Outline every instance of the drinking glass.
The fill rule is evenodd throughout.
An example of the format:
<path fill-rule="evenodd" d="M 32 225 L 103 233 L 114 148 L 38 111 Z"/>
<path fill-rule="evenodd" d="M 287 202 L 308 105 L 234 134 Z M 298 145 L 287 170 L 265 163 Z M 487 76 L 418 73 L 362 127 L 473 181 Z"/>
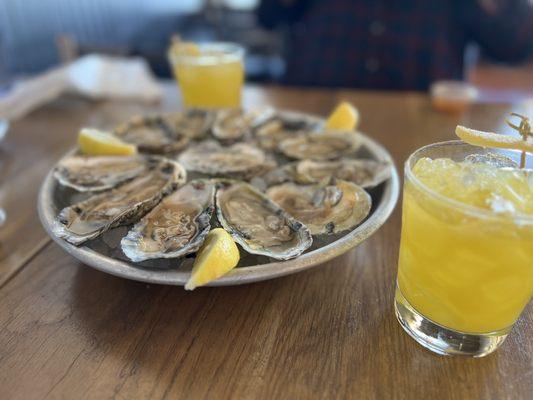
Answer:
<path fill-rule="evenodd" d="M 230 108 L 239 107 L 241 103 L 241 93 L 244 80 L 244 68 L 243 63 L 244 49 L 238 44 L 218 42 L 218 43 L 198 44 L 199 55 L 180 54 L 169 50 L 169 59 L 182 94 L 185 105 L 189 107 L 216 108 Z"/>
<path fill-rule="evenodd" d="M 418 160 L 424 157 L 435 158 L 449 158 L 455 161 L 462 161 L 468 154 L 479 154 L 487 151 L 460 141 L 452 141 L 429 145 L 414 152 L 405 163 L 405 180 L 403 198 L 402 229 L 395 303 L 395 310 L 398 320 L 407 333 L 423 346 L 437 353 L 447 355 L 466 355 L 480 357 L 491 353 L 502 344 L 533 293 L 533 215 L 503 215 L 468 205 L 438 193 L 424 185 L 414 174 L 412 169 Z M 530 156 L 528 162 L 530 166 L 533 161 Z"/>

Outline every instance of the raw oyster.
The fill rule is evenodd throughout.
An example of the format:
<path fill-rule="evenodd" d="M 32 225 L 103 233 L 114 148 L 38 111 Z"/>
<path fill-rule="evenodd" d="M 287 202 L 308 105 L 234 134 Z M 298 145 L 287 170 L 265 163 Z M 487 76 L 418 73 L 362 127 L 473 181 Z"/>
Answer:
<path fill-rule="evenodd" d="M 318 125 L 305 118 L 290 117 L 273 112 L 270 118 L 264 118 L 263 122 L 254 129 L 254 135 L 260 147 L 267 150 L 275 150 L 280 142 L 285 139 L 293 137 L 296 135 L 316 130 Z"/>
<path fill-rule="evenodd" d="M 296 170 L 297 162 L 292 162 L 268 171 L 262 175 L 252 178 L 250 182 L 254 186 L 260 190 L 265 191 L 268 187 L 291 181 L 295 181 L 297 177 Z"/>
<path fill-rule="evenodd" d="M 212 133 L 215 138 L 226 141 L 235 141 L 240 139 L 249 134 L 252 126 L 257 115 L 253 112 L 247 112 L 239 108 L 235 108 L 233 109 L 224 109 L 217 112 L 212 129 Z"/>
<path fill-rule="evenodd" d="M 186 147 L 190 139 L 181 132 L 177 132 L 176 123 L 171 116 L 159 115 L 153 115 L 155 116 L 135 117 L 125 123 L 115 128 L 114 133 L 126 142 L 137 145 L 140 151 L 151 153 L 166 153 L 178 151 Z"/>
<path fill-rule="evenodd" d="M 322 161 L 327 160 L 337 159 L 355 152 L 361 146 L 361 140 L 359 134 L 352 132 L 337 133 L 335 132 L 327 132 L 325 133 L 311 133 L 301 134 L 295 137 L 285 139 L 279 143 L 278 148 L 282 153 L 288 157 L 296 159 L 310 159 Z"/>
<path fill-rule="evenodd" d="M 390 164 L 386 162 L 363 159 L 343 159 L 334 161 L 323 161 L 303 160 L 299 162 L 296 167 L 296 181 L 304 184 L 313 183 L 317 183 L 334 178 L 354 183 L 365 188 L 375 187 L 390 177 Z"/>
<path fill-rule="evenodd" d="M 281 260 L 291 259 L 298 256 L 312 244 L 312 237 L 307 227 L 290 216 L 277 205 L 252 186 L 244 182 L 230 181 L 219 181 L 217 185 L 216 200 L 217 215 L 221 224 L 246 251 L 253 254 L 258 254 Z"/>
<path fill-rule="evenodd" d="M 366 218 L 371 209 L 371 198 L 366 191 L 356 184 L 340 180 L 337 180 L 328 185 L 301 185 L 293 183 L 287 183 L 272 187 L 267 191 L 267 195 L 290 215 L 304 223 L 313 235 L 339 233 L 353 228 Z"/>
<path fill-rule="evenodd" d="M 176 113 L 169 116 L 169 119 L 173 125 L 177 133 L 182 135 L 191 139 L 200 139 L 205 137 L 210 130 L 212 126 L 214 118 L 214 112 L 209 110 L 194 108 L 190 108 L 183 112 Z"/>
<path fill-rule="evenodd" d="M 206 180 L 193 180 L 166 197 L 151 211 L 138 222 L 121 241 L 122 250 L 126 256 L 135 262 L 156 258 L 176 258 L 197 251 L 210 229 L 210 221 L 214 208 L 214 198 L 215 188 L 214 184 Z"/>
<path fill-rule="evenodd" d="M 146 158 L 141 156 L 94 156 L 72 155 L 61 160 L 54 169 L 54 176 L 59 183 L 65 186 L 71 187 L 81 192 L 90 191 L 99 191 L 112 188 L 122 183 L 139 175 L 147 170 L 148 166 Z"/>
<path fill-rule="evenodd" d="M 64 239 L 73 244 L 77 245 L 94 238 L 113 227 L 130 223 L 141 217 L 149 211 L 167 194 L 186 180 L 186 171 L 177 163 L 160 157 L 152 157 L 149 167 L 147 172 L 116 188 L 90 197 L 83 201 L 63 209 L 54 222 L 53 230 L 55 235 Z"/>
<path fill-rule="evenodd" d="M 275 162 L 269 158 L 263 151 L 251 145 L 243 143 L 235 144 L 231 146 L 222 146 L 215 141 L 204 141 L 195 146 L 191 146 L 180 155 L 178 159 L 181 164 L 189 171 L 197 172 L 211 176 L 225 177 L 246 180 L 275 167 Z"/>

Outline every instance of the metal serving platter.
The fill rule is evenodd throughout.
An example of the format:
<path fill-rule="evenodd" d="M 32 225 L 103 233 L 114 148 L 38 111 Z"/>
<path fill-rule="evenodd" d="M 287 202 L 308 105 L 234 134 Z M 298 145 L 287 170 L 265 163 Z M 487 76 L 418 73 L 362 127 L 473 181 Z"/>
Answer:
<path fill-rule="evenodd" d="M 314 243 L 305 253 L 295 259 L 280 261 L 263 256 L 250 255 L 241 249 L 241 260 L 238 267 L 216 281 L 211 282 L 208 286 L 222 286 L 243 284 L 265 280 L 295 273 L 321 264 L 343 254 L 358 245 L 375 232 L 388 218 L 396 205 L 399 193 L 399 178 L 391 156 L 384 147 L 362 133 L 363 144 L 356 154 L 356 158 L 366 158 L 381 161 L 388 161 L 391 165 L 390 178 L 378 186 L 369 190 L 373 203 L 370 214 L 364 222 L 353 230 L 341 234 L 324 237 L 314 237 Z M 97 238 L 77 247 L 55 236 L 52 232 L 52 222 L 62 208 L 82 199 L 86 196 L 57 184 L 50 170 L 41 187 L 38 198 L 38 210 L 40 219 L 47 233 L 60 247 L 83 263 L 101 271 L 124 278 L 152 283 L 184 286 L 189 278 L 194 258 L 154 260 L 137 263 L 130 262 L 120 249 L 120 240 L 127 232 L 131 226 L 117 227 Z"/>

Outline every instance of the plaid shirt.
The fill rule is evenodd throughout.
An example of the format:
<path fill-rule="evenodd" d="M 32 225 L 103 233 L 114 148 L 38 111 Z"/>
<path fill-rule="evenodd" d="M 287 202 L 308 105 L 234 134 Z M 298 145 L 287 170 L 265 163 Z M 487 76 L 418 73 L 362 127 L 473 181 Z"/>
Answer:
<path fill-rule="evenodd" d="M 295 0 L 263 0 L 258 11 L 259 21 L 267 27 L 272 28 L 281 23 L 288 24 L 285 83 L 290 85 L 412 90 L 425 90 L 432 81 L 440 79 L 461 79 L 463 74 L 463 57 L 466 44 L 470 41 L 476 41 L 489 57 L 507 61 L 516 61 L 527 57 L 533 47 L 533 12 L 528 0 L 499 0 L 504 6 L 490 15 L 479 7 L 478 2 L 473 0 Z"/>

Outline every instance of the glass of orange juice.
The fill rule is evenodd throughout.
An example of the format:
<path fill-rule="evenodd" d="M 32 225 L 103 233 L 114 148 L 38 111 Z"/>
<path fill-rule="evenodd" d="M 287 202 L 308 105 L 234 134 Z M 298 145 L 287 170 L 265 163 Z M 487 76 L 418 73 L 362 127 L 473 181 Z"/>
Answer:
<path fill-rule="evenodd" d="M 501 165 L 486 162 L 488 150 L 472 146 L 459 140 L 429 145 L 418 150 L 410 156 L 405 165 L 405 180 L 403 200 L 402 229 L 395 306 L 396 315 L 401 325 L 414 339 L 427 348 L 439 354 L 481 356 L 489 354 L 501 345 L 533 294 L 533 171 L 505 165 L 509 160 L 497 160 Z M 507 150 L 506 154 L 517 160 L 519 156 Z M 532 167 L 533 161 L 529 156 L 528 167 Z"/>
<path fill-rule="evenodd" d="M 230 108 L 239 107 L 241 103 L 241 93 L 244 80 L 244 68 L 243 63 L 244 49 L 237 44 L 220 42 L 201 44 L 179 42 L 173 44 L 169 50 L 168 57 L 181 90 L 185 106 L 190 107 L 213 108 Z"/>

